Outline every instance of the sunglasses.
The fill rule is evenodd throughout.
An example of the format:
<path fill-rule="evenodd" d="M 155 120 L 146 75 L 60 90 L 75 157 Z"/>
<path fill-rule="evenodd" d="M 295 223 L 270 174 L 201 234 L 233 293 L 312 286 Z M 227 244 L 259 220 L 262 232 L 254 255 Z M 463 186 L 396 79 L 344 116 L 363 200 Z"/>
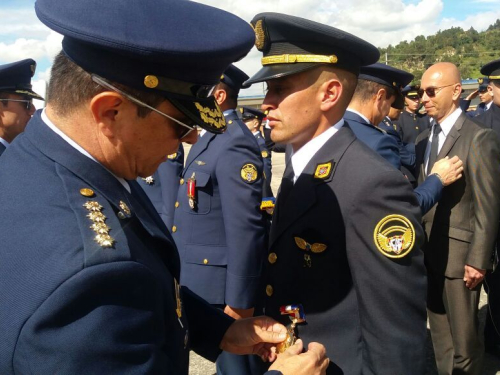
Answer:
<path fill-rule="evenodd" d="M 432 98 L 436 96 L 436 94 L 444 88 L 451 86 L 456 85 L 456 83 L 452 84 L 451 84 L 439 87 L 429 87 L 425 89 L 420 88 L 417 92 L 419 98 L 422 98 L 425 92 L 429 98 Z"/>
<path fill-rule="evenodd" d="M 91 77 L 94 82 L 103 87 L 116 92 L 122 95 L 135 104 L 148 109 L 157 113 L 173 121 L 178 125 L 176 129 L 176 135 L 179 140 L 181 140 L 186 137 L 189 133 L 195 129 L 195 126 L 190 126 L 170 116 L 147 104 L 119 89 L 114 86 L 108 82 L 94 74 Z"/>
<path fill-rule="evenodd" d="M 31 99 L 0 99 L 1 102 L 9 102 L 7 101 L 14 102 L 20 102 L 25 103 L 25 108 L 28 110 L 30 110 L 32 105 L 33 105 L 33 100 Z M 3 104 L 6 105 L 6 103 Z"/>

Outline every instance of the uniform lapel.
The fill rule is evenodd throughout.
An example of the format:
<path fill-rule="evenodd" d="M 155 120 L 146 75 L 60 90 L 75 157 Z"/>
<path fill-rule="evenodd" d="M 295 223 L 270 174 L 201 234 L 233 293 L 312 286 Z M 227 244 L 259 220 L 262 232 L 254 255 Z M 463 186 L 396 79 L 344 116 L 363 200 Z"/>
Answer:
<path fill-rule="evenodd" d="M 448 154 L 455 143 L 460 136 L 460 131 L 462 126 L 466 119 L 466 115 L 462 113 L 458 118 L 448 134 L 442 147 L 438 154 L 437 159 L 438 160 L 442 159 Z"/>
<path fill-rule="evenodd" d="M 187 171 L 189 167 L 198 157 L 202 153 L 207 149 L 211 141 L 215 138 L 216 134 L 211 133 L 207 132 L 203 136 L 199 138 L 197 142 L 192 146 L 187 158 L 184 170 L 183 169 L 182 176 L 184 177 L 185 172 Z"/>
<path fill-rule="evenodd" d="M 334 176 L 336 166 L 349 146 L 356 138 L 349 126 L 346 124 L 333 136 L 329 139 L 326 143 L 314 156 L 310 161 L 292 188 L 283 204 L 279 203 L 281 192 L 281 187 L 278 196 L 278 209 L 273 219 L 270 237 L 270 247 L 272 247 L 275 241 L 295 222 L 305 215 L 308 211 L 318 201 L 317 192 L 317 187 L 332 180 Z M 332 171 L 328 178 L 324 179 L 315 178 L 314 175 L 318 164 L 331 163 L 332 167 Z M 293 180 L 293 170 L 291 174 Z M 292 169 L 290 160 L 290 169 Z"/>

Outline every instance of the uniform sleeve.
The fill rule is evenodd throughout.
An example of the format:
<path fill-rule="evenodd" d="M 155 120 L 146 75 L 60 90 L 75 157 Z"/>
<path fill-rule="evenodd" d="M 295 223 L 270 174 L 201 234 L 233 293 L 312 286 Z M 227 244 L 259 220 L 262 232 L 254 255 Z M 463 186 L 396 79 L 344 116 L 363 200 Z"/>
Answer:
<path fill-rule="evenodd" d="M 20 334 L 14 357 L 16 373 L 33 374 L 136 374 L 182 373 L 177 364 L 183 362 L 179 358 L 183 349 L 183 335 L 175 311 L 175 298 L 171 296 L 172 306 L 165 306 L 165 293 L 158 280 L 145 266 L 131 262 L 116 262 L 86 268 L 64 282 L 38 307 L 25 324 Z"/>
<path fill-rule="evenodd" d="M 349 265 L 359 306 L 359 312 L 364 368 L 370 368 L 373 374 L 423 374 L 425 370 L 426 353 L 425 349 L 426 337 L 426 272 L 420 247 L 423 242 L 423 231 L 420 224 L 421 218 L 420 210 L 410 185 L 398 171 L 387 171 L 378 174 L 370 173 L 356 191 L 357 200 L 353 201 L 351 210 L 347 213 L 345 222 L 348 235 L 346 246 Z M 408 254 L 398 259 L 389 257 L 376 247 L 376 226 L 390 215 L 399 215 L 407 219 L 414 226 L 413 247 Z M 385 233 L 391 235 L 390 231 Z"/>
<path fill-rule="evenodd" d="M 500 185 L 500 146 L 497 136 L 491 129 L 481 129 L 475 136 L 472 142 L 467 161 L 467 168 L 469 172 L 474 210 L 473 225 L 474 233 L 466 260 L 466 264 L 473 266 L 480 269 L 492 269 L 491 256 L 496 239 L 500 212 L 500 195 L 498 190 Z"/>
<path fill-rule="evenodd" d="M 216 173 L 219 184 L 223 218 L 224 222 L 228 252 L 227 257 L 227 274 L 226 278 L 225 303 L 231 307 L 245 309 L 254 307 L 256 294 L 262 271 L 264 258 L 266 251 L 265 236 L 265 223 L 260 208 L 262 196 L 262 175 L 263 165 L 259 150 L 255 142 L 243 135 L 233 138 L 225 151 L 221 156 L 217 163 Z M 257 175 L 249 181 L 245 180 L 243 169 L 251 164 L 257 171 Z"/>
<path fill-rule="evenodd" d="M 430 175 L 418 187 L 413 190 L 417 198 L 418 202 L 420 206 L 422 215 L 424 215 L 441 199 L 443 189 L 443 185 L 438 177 L 434 175 Z"/>
<path fill-rule="evenodd" d="M 399 147 L 395 139 L 388 135 L 384 135 L 386 136 L 381 137 L 377 145 L 376 152 L 380 155 L 390 163 L 397 169 L 399 170 L 401 166 L 401 160 L 400 156 Z"/>

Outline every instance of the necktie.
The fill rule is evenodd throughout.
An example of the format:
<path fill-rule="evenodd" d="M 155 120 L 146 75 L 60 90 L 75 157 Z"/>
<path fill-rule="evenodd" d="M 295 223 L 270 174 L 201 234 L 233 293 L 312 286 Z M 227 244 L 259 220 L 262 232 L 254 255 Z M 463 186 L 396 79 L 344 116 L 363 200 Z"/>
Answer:
<path fill-rule="evenodd" d="M 278 196 L 278 203 L 277 201 L 279 207 L 278 212 L 278 218 L 282 217 L 283 212 L 283 208 L 286 202 L 287 198 L 291 191 L 293 187 L 293 180 L 294 176 L 292 164 L 291 160 L 289 160 L 283 177 L 281 183 L 280 190 Z"/>
<path fill-rule="evenodd" d="M 439 139 L 439 135 L 441 131 L 441 126 L 437 123 L 435 123 L 432 134 L 433 134 L 430 153 L 429 158 L 427 170 L 428 175 L 431 171 L 433 166 L 437 159 L 438 151 Z"/>

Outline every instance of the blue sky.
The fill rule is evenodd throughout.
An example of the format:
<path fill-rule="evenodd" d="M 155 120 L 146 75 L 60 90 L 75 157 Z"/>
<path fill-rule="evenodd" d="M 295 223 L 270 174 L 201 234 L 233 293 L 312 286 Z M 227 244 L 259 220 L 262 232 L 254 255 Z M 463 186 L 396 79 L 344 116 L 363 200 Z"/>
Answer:
<path fill-rule="evenodd" d="M 379 47 L 384 47 L 390 44 L 394 45 L 404 40 L 411 40 L 420 35 L 430 35 L 453 26 L 459 26 L 465 29 L 472 27 L 481 32 L 500 17 L 500 0 L 322 0 L 197 0 L 203 3 L 233 12 L 245 20 L 250 21 L 256 13 L 267 11 L 282 12 L 307 18 L 336 27 L 356 35 Z M 38 63 L 36 80 L 48 80 L 52 57 L 60 50 L 61 36 L 51 31 L 37 20 L 34 10 L 35 0 L 0 0 L 0 19 L 3 23 L 0 27 L 0 64 L 7 63 L 29 57 L 34 58 Z M 254 49 L 248 56 L 236 64 L 250 75 L 259 69 L 260 54 Z"/>

